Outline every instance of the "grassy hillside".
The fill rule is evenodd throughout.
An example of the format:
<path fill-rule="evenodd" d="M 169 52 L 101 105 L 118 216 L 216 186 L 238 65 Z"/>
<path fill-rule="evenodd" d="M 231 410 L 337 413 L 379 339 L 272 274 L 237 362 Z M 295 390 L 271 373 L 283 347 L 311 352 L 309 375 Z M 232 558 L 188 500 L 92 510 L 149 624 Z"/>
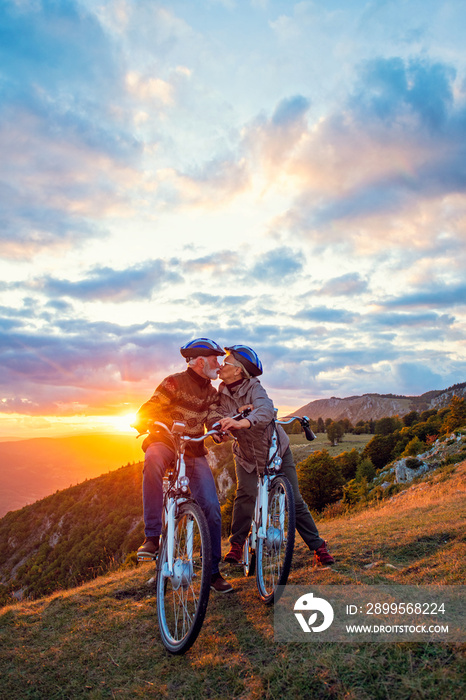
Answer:
<path fill-rule="evenodd" d="M 148 583 L 155 567 L 147 565 L 101 577 L 80 587 L 31 602 L 21 602 L 0 610 L 0 685 L 3 697 L 13 700 L 44 697 L 48 700 L 91 698 L 239 698 L 251 700 L 262 698 L 333 698 L 355 700 L 430 698 L 463 699 L 466 695 L 465 647 L 437 643 L 347 644 L 278 644 L 273 642 L 273 611 L 259 603 L 254 581 L 225 566 L 235 589 L 229 596 L 211 596 L 206 621 L 197 642 L 186 656 L 174 659 L 163 649 L 157 630 L 153 584 Z M 301 541 L 297 544 L 290 584 L 463 584 L 466 572 L 466 461 L 438 471 L 389 500 L 350 516 L 320 521 L 319 528 L 337 559 L 334 569 L 314 569 Z"/>

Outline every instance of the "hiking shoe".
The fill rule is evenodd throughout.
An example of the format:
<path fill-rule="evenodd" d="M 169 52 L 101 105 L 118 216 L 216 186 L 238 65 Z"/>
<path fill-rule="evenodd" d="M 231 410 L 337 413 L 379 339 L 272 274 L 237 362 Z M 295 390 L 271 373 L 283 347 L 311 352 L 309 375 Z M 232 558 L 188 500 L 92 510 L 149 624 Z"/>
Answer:
<path fill-rule="evenodd" d="M 224 561 L 229 563 L 236 564 L 241 564 L 243 560 L 243 547 L 237 543 L 231 543 L 230 550 L 225 556 Z"/>
<path fill-rule="evenodd" d="M 157 554 L 159 549 L 159 537 L 147 537 L 142 545 L 138 548 L 137 553 L 137 561 L 151 561 L 155 560 Z"/>
<path fill-rule="evenodd" d="M 333 558 L 328 551 L 327 546 L 327 542 L 324 542 L 315 552 L 314 558 L 317 564 L 324 566 L 329 566 L 334 564 L 335 562 Z"/>
<path fill-rule="evenodd" d="M 211 589 L 219 593 L 227 593 L 232 591 L 233 589 L 232 585 L 223 578 L 220 573 L 212 574 L 211 581 L 211 586 L 210 584 Z"/>

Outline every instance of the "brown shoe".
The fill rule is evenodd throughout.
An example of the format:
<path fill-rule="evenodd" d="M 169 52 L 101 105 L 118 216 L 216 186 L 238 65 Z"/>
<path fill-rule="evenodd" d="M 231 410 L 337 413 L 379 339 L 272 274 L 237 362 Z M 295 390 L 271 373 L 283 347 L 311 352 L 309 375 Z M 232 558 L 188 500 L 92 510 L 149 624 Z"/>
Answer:
<path fill-rule="evenodd" d="M 333 558 L 328 551 L 327 546 L 327 542 L 323 541 L 325 542 L 316 550 L 314 556 L 316 563 L 325 566 L 329 566 L 334 564 L 335 562 Z"/>
<path fill-rule="evenodd" d="M 233 589 L 232 585 L 223 578 L 220 573 L 212 574 L 211 581 L 211 589 L 219 593 L 227 593 L 232 591 Z"/>
<path fill-rule="evenodd" d="M 159 537 L 147 537 L 142 545 L 138 548 L 137 553 L 137 561 L 154 561 L 158 552 L 159 548 Z"/>
<path fill-rule="evenodd" d="M 229 563 L 236 564 L 241 564 L 243 560 L 243 547 L 237 543 L 231 543 L 230 550 L 225 556 L 224 561 Z"/>

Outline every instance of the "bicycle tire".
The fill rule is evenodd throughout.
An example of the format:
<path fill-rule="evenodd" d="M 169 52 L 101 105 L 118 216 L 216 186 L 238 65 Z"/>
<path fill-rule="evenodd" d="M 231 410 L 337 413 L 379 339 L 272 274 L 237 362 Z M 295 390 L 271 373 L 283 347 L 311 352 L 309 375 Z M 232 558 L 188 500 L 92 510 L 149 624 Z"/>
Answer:
<path fill-rule="evenodd" d="M 204 513 L 198 504 L 191 502 L 185 502 L 180 505 L 175 524 L 174 549 L 174 575 L 170 577 L 163 574 L 163 567 L 167 560 L 167 538 L 164 532 L 159 556 L 156 587 L 157 593 L 157 613 L 159 628 L 164 646 L 171 654 L 181 654 L 187 651 L 195 641 L 201 629 L 206 613 L 210 590 L 212 560 L 210 534 Z M 192 559 L 189 554 L 189 548 L 193 553 Z M 193 544 L 189 545 L 191 535 Z"/>
<path fill-rule="evenodd" d="M 266 526 L 266 538 L 257 538 L 256 555 L 256 581 L 260 597 L 268 606 L 277 600 L 277 587 L 286 585 L 291 566 L 295 536 L 295 502 L 291 485 L 286 477 L 279 475 L 271 481 L 268 497 L 268 512 Z"/>
<path fill-rule="evenodd" d="M 244 543 L 243 548 L 243 569 L 245 577 L 251 577 L 254 575 L 256 566 L 256 554 L 251 545 L 252 541 L 252 537 L 251 533 L 250 533 Z"/>

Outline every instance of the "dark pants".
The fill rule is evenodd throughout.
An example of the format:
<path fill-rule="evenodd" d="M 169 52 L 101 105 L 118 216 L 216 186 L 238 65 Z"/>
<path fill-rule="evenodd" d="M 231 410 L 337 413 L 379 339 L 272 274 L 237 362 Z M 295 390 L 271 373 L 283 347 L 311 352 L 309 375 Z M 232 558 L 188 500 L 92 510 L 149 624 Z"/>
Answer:
<path fill-rule="evenodd" d="M 237 489 L 234 504 L 230 543 L 242 545 L 249 533 L 254 513 L 255 501 L 257 493 L 257 472 L 248 473 L 242 466 L 236 465 Z M 319 536 L 317 528 L 308 507 L 300 494 L 296 469 L 289 446 L 284 455 L 280 472 L 289 480 L 294 494 L 296 518 L 296 529 L 310 550 L 315 550 L 323 544 L 324 540 Z"/>

